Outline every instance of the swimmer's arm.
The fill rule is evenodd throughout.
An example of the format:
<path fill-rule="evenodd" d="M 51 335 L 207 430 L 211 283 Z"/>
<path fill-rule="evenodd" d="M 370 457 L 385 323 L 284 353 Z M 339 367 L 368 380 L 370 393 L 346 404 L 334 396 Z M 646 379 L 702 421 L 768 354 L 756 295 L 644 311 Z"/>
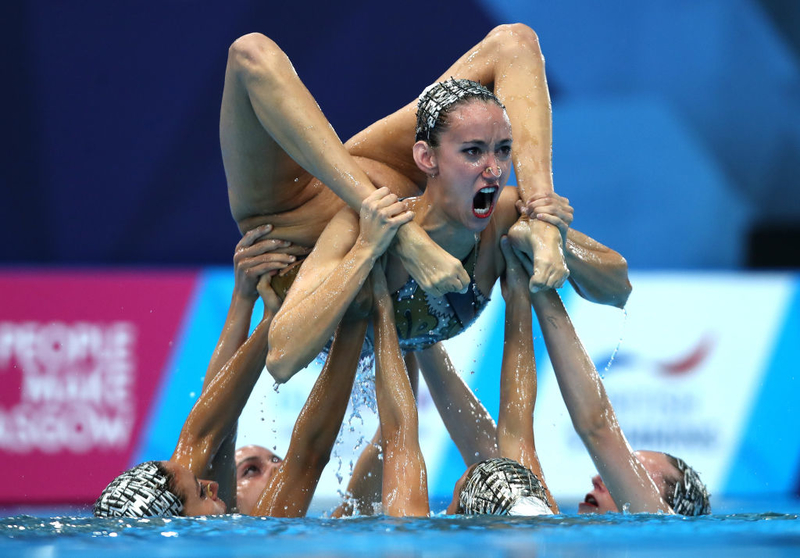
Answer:
<path fill-rule="evenodd" d="M 624 308 L 632 289 L 629 279 L 627 261 L 622 255 L 580 232 L 570 228 L 568 232 L 566 244 L 566 259 L 570 272 L 570 282 L 581 297 L 593 302 Z"/>
<path fill-rule="evenodd" d="M 505 272 L 501 280 L 502 293 L 505 301 L 505 332 L 500 384 L 500 406 L 497 435 L 500 455 L 517 461 L 533 472 L 541 480 L 553 513 L 558 513 L 558 506 L 546 483 L 535 445 L 533 416 L 537 392 L 537 381 L 532 330 L 532 314 L 529 300 L 528 277 L 507 240 L 503 239 L 501 247 L 506 265 Z"/>
<path fill-rule="evenodd" d="M 430 512 L 428 496 L 426 467 L 419 444 L 418 414 L 414 395 L 407 371 L 401 355 L 395 324 L 393 307 L 387 288 L 383 270 L 377 265 L 372 275 L 374 303 L 374 315 L 376 372 L 375 386 L 384 452 L 382 496 L 383 512 L 390 516 L 427 516 Z"/>
<path fill-rule="evenodd" d="M 378 427 L 371 441 L 362 451 L 353 469 L 353 473 L 347 487 L 345 499 L 332 513 L 330 517 L 337 518 L 359 515 L 376 515 L 375 504 L 381 504 L 383 469 L 381 454 L 381 434 L 380 427 Z"/>
<path fill-rule="evenodd" d="M 533 303 L 562 395 L 576 431 L 581 438 L 619 509 L 629 503 L 629 512 L 662 512 L 671 513 L 669 506 L 664 502 L 655 484 L 631 449 L 618 423 L 613 409 L 598 373 L 580 341 L 557 293 L 552 290 L 532 295 Z"/>
<path fill-rule="evenodd" d="M 260 280 L 258 289 L 264 302 L 265 311 L 262 320 L 249 337 L 207 385 L 192 409 L 183 426 L 172 460 L 184 465 L 201 478 L 206 474 L 208 464 L 234 429 L 239 416 L 263 368 L 263 363 L 266 356 L 269 327 L 280 303 L 278 298 L 269 286 L 269 275 L 264 275 Z"/>
<path fill-rule="evenodd" d="M 265 238 L 272 230 L 272 225 L 266 224 L 246 232 L 236 246 L 233 259 L 234 263 L 234 287 L 229 308 L 220 336 L 209 363 L 204 380 L 203 389 L 205 391 L 213 379 L 233 356 L 248 337 L 253 307 L 258 296 L 257 283 L 262 275 L 276 273 L 294 261 L 295 257 L 275 251 L 288 247 L 289 243 L 285 241 Z M 228 504 L 229 509 L 235 506 L 236 489 L 235 462 L 234 457 L 236 438 L 235 427 L 225 439 L 216 452 L 203 478 L 217 481 L 219 485 L 219 497 Z"/>
<path fill-rule="evenodd" d="M 404 209 L 405 205 L 386 189 L 382 188 L 365 200 L 359 217 L 348 209 L 341 210 L 331 221 L 323 232 L 314 249 L 302 266 L 273 324 L 270 334 L 270 349 L 266 367 L 277 382 L 285 382 L 314 359 L 325 345 L 365 282 L 376 260 L 385 252 L 398 227 L 413 218 L 413 213 Z"/>
<path fill-rule="evenodd" d="M 497 436 L 497 428 L 491 416 L 471 389 L 457 372 L 441 343 L 437 343 L 429 348 L 417 353 L 417 359 L 433 400 L 451 437 L 467 466 L 498 455 Z"/>
<path fill-rule="evenodd" d="M 570 227 L 574 213 L 568 199 L 554 193 L 550 195 L 536 197 L 526 204 L 518 204 L 517 209 L 523 214 L 508 233 L 514 247 L 524 253 L 523 264 L 530 274 L 532 270 L 529 253 L 519 248 L 527 238 L 525 231 L 538 221 L 543 221 L 558 228 L 561 234 L 566 263 L 569 270 L 569 280 L 579 295 L 590 301 L 623 308 L 631 291 L 626 260 L 617 252 Z"/>
<path fill-rule="evenodd" d="M 367 326 L 366 320 L 342 324 L 338 329 L 326 362 L 296 422 L 285 458 L 278 471 L 272 478 L 254 507 L 253 515 L 277 517 L 301 517 L 306 514 L 322 471 L 328 462 L 348 404 Z"/>

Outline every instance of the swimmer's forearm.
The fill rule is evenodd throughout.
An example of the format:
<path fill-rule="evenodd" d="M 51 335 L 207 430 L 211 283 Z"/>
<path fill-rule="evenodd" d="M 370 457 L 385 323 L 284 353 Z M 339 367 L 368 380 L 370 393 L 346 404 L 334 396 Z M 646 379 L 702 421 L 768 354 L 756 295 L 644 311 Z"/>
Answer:
<path fill-rule="evenodd" d="M 400 352 L 392 305 L 388 293 L 381 296 L 376 295 L 374 313 L 376 369 L 376 393 L 384 451 L 384 469 L 382 489 L 383 512 L 390 516 L 427 516 L 429 509 L 426 468 L 419 444 L 418 413 L 411 383 Z"/>
<path fill-rule="evenodd" d="M 267 369 L 276 381 L 280 383 L 287 381 L 316 357 L 331 337 L 351 304 L 364 284 L 378 257 L 370 248 L 358 241 L 341 262 L 325 277 L 317 288 L 291 305 L 286 303 L 276 317 L 270 332 L 270 350 L 267 360 Z"/>
<path fill-rule="evenodd" d="M 204 380 L 203 389 L 205 389 L 214 377 L 235 353 L 242 344 L 247 339 L 255 300 L 250 297 L 246 297 L 234 292 L 222 331 L 209 363 Z"/>
<path fill-rule="evenodd" d="M 328 461 L 346 410 L 367 326 L 366 319 L 339 327 L 326 362 L 311 391 L 297 419 L 283 465 L 272 479 L 262 494 L 254 509 L 254 515 L 264 515 L 276 517 L 301 517 L 306 514 L 321 474 Z"/>
<path fill-rule="evenodd" d="M 530 296 L 542 331 L 549 356 L 564 400 L 577 433 L 583 438 L 590 438 L 599 432 L 608 430 L 616 426 L 616 418 L 599 375 L 580 340 L 558 294 L 554 291 L 544 291 Z"/>
<path fill-rule="evenodd" d="M 532 335 L 532 314 L 526 291 L 516 291 L 505 306 L 505 339 L 502 360 L 500 388 L 500 409 L 498 417 L 498 445 L 502 456 L 509 457 L 529 467 L 528 460 L 535 454 L 534 445 L 533 414 L 537 387 Z"/>
<path fill-rule="evenodd" d="M 627 261 L 622 255 L 574 229 L 569 229 L 566 246 L 566 260 L 570 273 L 570 281 L 578 293 L 584 298 L 593 302 L 615 306 L 621 308 L 625 306 L 632 289 L 629 279 Z"/>
<path fill-rule="evenodd" d="M 392 304 L 387 295 L 375 301 L 374 312 L 376 372 L 376 395 L 380 413 L 381 431 L 384 438 L 396 436 L 398 431 L 417 428 L 416 420 L 417 416 L 413 392 L 401 354 L 394 319 Z"/>
<path fill-rule="evenodd" d="M 440 342 L 417 354 L 417 359 L 432 398 L 449 434 L 459 451 L 466 465 L 470 465 L 489 458 L 498 456 L 497 428 L 490 414 L 457 372 Z"/>
<path fill-rule="evenodd" d="M 267 340 L 272 314 L 268 312 L 263 320 L 209 384 L 195 404 L 183 427 L 174 453 L 172 458 L 191 467 L 195 475 L 204 470 L 211 458 L 215 455 L 225 438 L 233 429 L 261 372 L 267 349 Z"/>

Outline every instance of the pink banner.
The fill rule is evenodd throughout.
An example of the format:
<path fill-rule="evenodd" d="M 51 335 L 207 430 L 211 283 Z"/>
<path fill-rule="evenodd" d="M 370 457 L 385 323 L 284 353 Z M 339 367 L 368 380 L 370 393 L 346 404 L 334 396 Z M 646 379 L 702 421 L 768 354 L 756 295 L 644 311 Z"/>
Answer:
<path fill-rule="evenodd" d="M 91 503 L 114 476 L 128 466 L 169 357 L 178 342 L 179 329 L 198 275 L 193 272 L 36 271 L 0 272 L 0 475 L 6 482 L 0 494 L 1 503 Z"/>

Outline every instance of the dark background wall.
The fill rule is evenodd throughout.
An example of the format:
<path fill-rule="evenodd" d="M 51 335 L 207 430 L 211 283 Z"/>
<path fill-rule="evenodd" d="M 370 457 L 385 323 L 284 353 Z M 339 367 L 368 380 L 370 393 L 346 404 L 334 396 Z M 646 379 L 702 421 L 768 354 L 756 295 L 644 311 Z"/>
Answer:
<path fill-rule="evenodd" d="M 410 100 L 456 58 L 501 22 L 524 21 L 538 31 L 546 57 L 554 109 L 554 162 L 556 190 L 569 197 L 576 209 L 576 226 L 625 253 L 633 268 L 737 269 L 747 267 L 800 266 L 800 65 L 800 9 L 796 2 L 768 0 L 637 2 L 536 2 L 494 1 L 428 2 L 416 9 L 374 2 L 268 2 L 255 0 L 124 2 L 34 0 L 4 3 L 0 11 L 0 49 L 3 65 L 0 189 L 0 265 L 227 265 L 239 234 L 229 213 L 218 141 L 218 115 L 228 45 L 241 34 L 259 30 L 281 45 L 343 139 Z"/>

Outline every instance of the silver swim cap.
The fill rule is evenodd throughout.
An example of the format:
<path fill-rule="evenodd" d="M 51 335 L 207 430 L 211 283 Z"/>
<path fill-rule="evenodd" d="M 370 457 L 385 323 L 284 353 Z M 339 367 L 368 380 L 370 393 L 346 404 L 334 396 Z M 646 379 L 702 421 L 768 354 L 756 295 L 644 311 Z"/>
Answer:
<path fill-rule="evenodd" d="M 415 137 L 416 141 L 422 140 L 430 142 L 432 133 L 440 119 L 440 115 L 463 98 L 473 98 L 493 101 L 504 108 L 502 104 L 490 90 L 479 83 L 471 80 L 450 78 L 449 80 L 432 84 L 425 89 L 418 98 L 417 111 L 417 123 L 415 131 Z"/>
<path fill-rule="evenodd" d="M 507 458 L 491 458 L 477 464 L 465 482 L 460 492 L 458 513 L 525 516 L 552 514 L 552 510 L 541 481 L 527 468 L 515 461 Z"/>
<path fill-rule="evenodd" d="M 136 466 L 126 471 L 117 477 L 108 485 L 94 504 L 93 512 L 96 517 L 129 517 L 174 516 L 181 515 L 184 508 L 182 501 L 178 496 L 168 489 L 169 479 L 163 472 L 163 467 L 153 460 Z"/>
<path fill-rule="evenodd" d="M 675 484 L 674 493 L 667 496 L 668 503 L 676 514 L 689 516 L 706 515 L 711 514 L 710 497 L 707 488 L 700 478 L 698 473 L 681 459 L 665 454 L 674 460 L 673 464 L 683 476 Z"/>

